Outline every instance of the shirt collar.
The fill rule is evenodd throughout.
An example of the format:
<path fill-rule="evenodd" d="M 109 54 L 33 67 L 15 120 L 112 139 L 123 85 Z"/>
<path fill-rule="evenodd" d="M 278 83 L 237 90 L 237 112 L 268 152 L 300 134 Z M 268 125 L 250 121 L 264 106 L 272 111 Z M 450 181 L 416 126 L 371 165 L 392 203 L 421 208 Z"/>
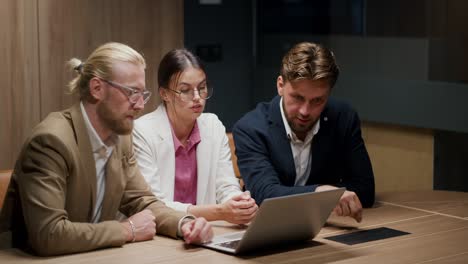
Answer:
<path fill-rule="evenodd" d="M 283 105 L 283 98 L 282 96 L 279 102 L 279 105 L 281 113 L 282 119 L 288 139 L 294 142 L 295 143 L 301 143 L 302 141 L 298 139 L 296 135 L 291 129 L 284 112 Z M 307 143 L 312 140 L 313 136 L 317 134 L 319 130 L 320 126 L 320 118 L 319 118 L 312 128 L 307 134 L 306 139 L 302 142 Z"/>
<path fill-rule="evenodd" d="M 83 104 L 84 103 L 80 102 L 80 107 L 83 117 L 85 124 L 90 140 L 93 153 L 96 153 L 103 154 L 103 150 L 105 153 L 109 148 L 113 148 L 114 145 L 117 144 L 118 140 L 118 135 L 114 134 L 110 137 L 109 142 L 110 142 L 109 146 L 106 145 L 99 136 L 90 121 Z"/>
<path fill-rule="evenodd" d="M 187 140 L 187 144 L 185 148 L 187 151 L 189 150 L 198 144 L 201 140 L 200 133 L 197 122 L 195 122 L 195 124 Z M 181 148 L 184 148 L 184 147 L 175 134 L 172 124 L 173 123 L 170 123 L 171 127 L 171 131 L 174 145 L 174 148 L 176 152 Z"/>

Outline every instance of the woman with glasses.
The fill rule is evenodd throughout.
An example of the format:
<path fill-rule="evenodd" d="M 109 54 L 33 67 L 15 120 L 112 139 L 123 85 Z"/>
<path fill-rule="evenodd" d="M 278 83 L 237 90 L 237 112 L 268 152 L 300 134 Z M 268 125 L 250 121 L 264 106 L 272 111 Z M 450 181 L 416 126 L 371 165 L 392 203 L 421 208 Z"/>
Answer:
<path fill-rule="evenodd" d="M 160 62 L 158 73 L 159 93 L 163 102 L 155 111 L 141 117 L 135 122 L 134 137 L 134 142 L 138 164 L 142 173 L 151 187 L 153 192 L 169 206 L 177 210 L 205 218 L 209 221 L 224 220 L 232 223 L 241 224 L 250 222 L 256 214 L 258 207 L 248 191 L 242 192 L 238 181 L 234 174 L 232 165 L 229 145 L 224 126 L 215 114 L 203 113 L 206 101 L 213 95 L 213 88 L 208 85 L 204 68 L 200 60 L 186 49 L 175 49 L 166 54 Z"/>

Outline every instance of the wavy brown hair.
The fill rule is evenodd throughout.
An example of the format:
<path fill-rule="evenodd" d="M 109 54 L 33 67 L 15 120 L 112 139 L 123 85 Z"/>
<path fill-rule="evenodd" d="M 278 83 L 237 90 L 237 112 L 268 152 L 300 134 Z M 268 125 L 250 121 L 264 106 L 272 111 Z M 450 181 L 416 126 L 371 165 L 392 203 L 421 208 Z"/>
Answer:
<path fill-rule="evenodd" d="M 334 54 L 330 50 L 319 44 L 307 42 L 303 42 L 295 45 L 283 56 L 280 74 L 285 81 L 293 82 L 304 79 L 315 80 L 328 79 L 330 84 L 330 89 L 334 86 L 339 75 L 339 69 L 336 63 Z"/>

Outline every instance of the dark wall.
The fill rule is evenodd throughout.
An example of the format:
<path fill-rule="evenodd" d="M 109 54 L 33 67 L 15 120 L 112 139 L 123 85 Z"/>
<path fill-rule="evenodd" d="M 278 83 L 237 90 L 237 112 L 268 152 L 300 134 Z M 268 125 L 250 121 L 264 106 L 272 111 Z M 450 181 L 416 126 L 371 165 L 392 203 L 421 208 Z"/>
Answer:
<path fill-rule="evenodd" d="M 253 30 L 252 11 L 252 0 L 221 1 L 221 5 L 209 5 L 199 4 L 199 0 L 185 0 L 184 5 L 184 31 L 185 46 L 195 52 L 205 61 L 208 79 L 214 88 L 214 95 L 207 103 L 207 112 L 216 113 L 228 130 L 246 112 L 251 109 L 254 103 L 252 86 L 254 64 L 253 63 L 252 34 Z"/>
<path fill-rule="evenodd" d="M 282 56 L 291 46 L 300 41 L 319 42 L 331 48 L 335 53 L 342 72 L 332 95 L 350 102 L 358 111 L 362 120 L 375 122 L 433 129 L 435 133 L 434 187 L 438 189 L 467 190 L 468 160 L 468 82 L 468 30 L 466 26 L 466 14 L 468 10 L 468 0 L 417 0 L 413 1 L 401 0 L 315 0 L 292 1 L 272 0 L 221 0 L 219 5 L 200 5 L 200 1 L 185 0 L 185 45 L 203 55 L 207 61 L 208 77 L 215 86 L 214 97 L 208 102 L 207 111 L 216 113 L 229 131 L 235 121 L 261 101 L 270 100 L 276 93 L 275 83 Z M 296 27 L 295 19 L 300 22 Z"/>
<path fill-rule="evenodd" d="M 207 111 L 218 114 L 229 130 L 235 121 L 259 102 L 268 100 L 276 94 L 275 84 L 282 55 L 294 44 L 301 41 L 319 42 L 329 47 L 335 52 L 342 74 L 332 95 L 348 101 L 358 110 L 363 120 L 417 127 L 468 133 L 468 108 L 465 103 L 468 93 L 466 62 L 468 58 L 468 31 L 458 17 L 459 9 L 468 11 L 468 1 L 442 1 L 418 0 L 409 4 L 403 0 L 339 0 L 288 1 L 272 0 L 225 0 L 216 5 L 204 5 L 194 0 L 185 0 L 185 45 L 196 52 L 206 60 L 208 76 L 215 88 L 214 97 L 208 102 Z M 347 23 L 365 26 L 361 29 L 354 27 L 343 27 Z M 330 23 L 316 23 L 327 19 Z M 326 29 L 316 29 L 322 25 Z M 321 12 L 311 12 L 316 9 Z"/>

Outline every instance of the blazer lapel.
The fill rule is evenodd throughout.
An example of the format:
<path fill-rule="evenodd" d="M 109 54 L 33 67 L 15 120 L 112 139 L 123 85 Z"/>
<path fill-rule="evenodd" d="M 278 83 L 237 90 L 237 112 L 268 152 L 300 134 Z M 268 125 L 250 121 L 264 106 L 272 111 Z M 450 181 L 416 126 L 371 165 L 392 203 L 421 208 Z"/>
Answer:
<path fill-rule="evenodd" d="M 154 124 L 154 133 L 157 133 L 156 148 L 157 152 L 156 157 L 160 180 L 161 190 L 169 190 L 163 194 L 170 200 L 174 200 L 175 172 L 175 153 L 173 140 L 171 130 L 171 128 L 164 105 L 162 103 L 157 109 L 155 113 L 156 116 Z"/>
<path fill-rule="evenodd" d="M 80 104 L 75 104 L 70 110 L 73 125 L 76 135 L 77 144 L 80 154 L 81 167 L 83 174 L 78 176 L 83 178 L 84 182 L 89 185 L 90 193 L 84 195 L 88 195 L 90 204 L 88 208 L 91 208 L 88 212 L 88 219 L 91 220 L 95 205 L 96 201 L 96 167 L 94 158 L 88 133 L 84 122 L 85 122 L 81 111 Z"/>
<path fill-rule="evenodd" d="M 103 200 L 101 216 L 101 221 L 110 220 L 115 219 L 116 215 L 116 209 L 118 210 L 120 203 L 120 197 L 115 197 L 115 194 L 122 193 L 123 186 L 122 188 L 121 176 L 123 175 L 122 168 L 123 163 L 121 159 L 126 158 L 122 156 L 121 152 L 118 143 L 111 156 L 110 156 L 106 165 L 106 169 L 105 194 Z"/>
<path fill-rule="evenodd" d="M 209 184 L 208 180 L 210 173 L 210 166 L 212 157 L 211 146 L 212 142 L 211 141 L 211 132 L 213 131 L 209 131 L 206 124 L 202 121 L 197 121 L 198 127 L 200 131 L 201 140 L 197 147 L 196 151 L 197 163 L 197 204 L 203 204 L 205 200 L 206 195 L 208 191 L 207 188 L 210 184 Z M 203 158 L 203 160 L 200 159 Z"/>
<path fill-rule="evenodd" d="M 269 119 L 270 125 L 270 130 L 271 142 L 273 142 L 272 147 L 275 150 L 270 153 L 274 153 L 278 155 L 278 158 L 273 159 L 278 161 L 276 165 L 281 167 L 282 171 L 278 173 L 284 172 L 284 175 L 279 175 L 285 182 L 282 183 L 289 186 L 294 186 L 296 175 L 295 165 L 289 139 L 288 139 L 283 121 L 279 104 L 281 97 L 277 95 L 270 103 Z"/>
<path fill-rule="evenodd" d="M 317 183 L 323 183 L 317 178 L 325 176 L 321 173 L 322 168 L 325 164 L 324 161 L 328 159 L 331 144 L 330 137 L 332 135 L 328 114 L 328 109 L 329 108 L 325 107 L 320 117 L 320 128 L 318 132 L 314 137 L 312 141 L 312 145 L 311 152 L 312 158 L 311 171 L 309 177 L 307 181 L 308 184 Z"/>

